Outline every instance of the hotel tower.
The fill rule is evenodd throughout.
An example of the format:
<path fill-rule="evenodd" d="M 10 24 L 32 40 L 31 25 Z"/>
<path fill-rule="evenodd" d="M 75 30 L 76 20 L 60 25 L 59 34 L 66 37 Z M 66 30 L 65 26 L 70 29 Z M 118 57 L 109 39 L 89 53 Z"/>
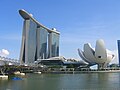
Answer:
<path fill-rule="evenodd" d="M 59 39 L 60 33 L 53 28 L 54 29 L 50 29 L 44 26 L 33 18 L 33 16 L 24 10 L 19 10 L 20 15 L 23 17 L 24 21 L 23 27 L 22 40 L 21 46 L 20 57 L 21 64 L 26 63 L 26 64 L 33 63 L 39 58 L 40 59 L 47 59 L 47 58 L 59 56 Z"/>

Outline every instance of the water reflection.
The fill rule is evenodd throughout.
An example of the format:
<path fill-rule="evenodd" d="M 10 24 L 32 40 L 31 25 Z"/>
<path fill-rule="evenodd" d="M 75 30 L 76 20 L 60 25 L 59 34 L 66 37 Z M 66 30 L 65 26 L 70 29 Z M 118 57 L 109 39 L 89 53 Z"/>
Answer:
<path fill-rule="evenodd" d="M 120 86 L 119 87 L 120 81 L 119 76 L 120 78 L 120 73 L 88 73 L 90 74 L 86 73 L 82 73 L 84 74 L 40 74 L 42 75 L 36 74 L 27 74 L 27 76 L 21 80 L 15 81 L 11 79 L 10 79 L 6 81 L 7 80 L 3 81 L 5 80 L 0 80 L 0 90 L 119 90 Z"/>

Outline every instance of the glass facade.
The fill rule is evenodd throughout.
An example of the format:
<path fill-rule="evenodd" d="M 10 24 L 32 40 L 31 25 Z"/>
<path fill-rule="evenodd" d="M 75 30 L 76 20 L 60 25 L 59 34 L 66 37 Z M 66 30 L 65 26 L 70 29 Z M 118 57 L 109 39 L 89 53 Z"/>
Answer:
<path fill-rule="evenodd" d="M 20 57 L 20 61 L 21 65 L 23 63 L 25 63 L 25 42 L 26 38 L 25 40 L 26 34 L 26 30 L 25 32 L 26 26 L 26 19 L 24 22 L 22 35 L 22 41 L 21 46 Z"/>
<path fill-rule="evenodd" d="M 33 63 L 35 59 L 36 47 L 36 30 L 37 26 L 36 23 L 31 20 L 25 20 L 24 23 L 23 34 L 22 43 L 23 41 L 22 47 L 21 54 L 22 52 L 21 57 L 23 58 L 21 58 L 24 63 Z"/>
<path fill-rule="evenodd" d="M 119 67 L 120 65 L 120 40 L 117 40 L 118 48 L 118 53 L 119 63 Z"/>
<path fill-rule="evenodd" d="M 45 59 L 44 58 L 46 59 L 47 57 L 47 42 L 48 34 L 47 30 L 41 27 L 38 27 L 37 30 L 37 58 Z"/>
<path fill-rule="evenodd" d="M 25 64 L 31 64 L 38 59 L 47 59 L 47 58 L 59 56 L 59 32 L 51 30 L 47 28 L 38 22 L 32 17 L 27 13 L 24 11 L 20 11 L 20 15 L 24 18 L 24 23 L 23 27 L 22 42 L 21 47 L 20 58 L 21 64 L 27 63 Z"/>
<path fill-rule="evenodd" d="M 50 34 L 49 32 L 49 37 L 48 41 L 49 39 L 48 52 L 49 54 L 48 55 L 49 59 L 50 57 L 54 57 L 59 56 L 59 34 L 57 34 L 53 32 L 52 32 Z"/>
<path fill-rule="evenodd" d="M 36 23 L 31 20 L 27 20 L 27 24 L 28 24 L 26 31 L 26 57 L 27 63 L 33 63 L 35 59 L 36 47 L 36 30 L 37 26 Z"/>

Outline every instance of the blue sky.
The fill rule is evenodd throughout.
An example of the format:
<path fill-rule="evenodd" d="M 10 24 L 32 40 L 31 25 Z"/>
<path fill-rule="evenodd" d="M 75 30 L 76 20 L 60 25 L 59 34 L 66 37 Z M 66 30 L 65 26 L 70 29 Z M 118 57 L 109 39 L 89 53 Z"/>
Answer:
<path fill-rule="evenodd" d="M 56 28 L 61 33 L 60 40 L 60 55 L 64 56 L 68 58 L 79 58 L 77 51 L 78 48 L 83 49 L 83 45 L 88 42 L 91 43 L 92 47 L 95 47 L 96 40 L 99 39 L 104 39 L 106 46 L 109 50 L 116 51 L 117 49 L 117 44 L 116 40 L 120 39 L 120 0 L 1 0 L 0 7 L 0 50 L 5 49 L 9 51 L 10 53 L 9 57 L 18 59 L 19 57 L 21 42 L 22 31 L 23 21 L 22 17 L 19 15 L 18 10 L 20 9 L 24 9 L 30 13 L 32 13 L 34 18 L 35 18 L 44 25 L 48 27 L 49 28 Z"/>

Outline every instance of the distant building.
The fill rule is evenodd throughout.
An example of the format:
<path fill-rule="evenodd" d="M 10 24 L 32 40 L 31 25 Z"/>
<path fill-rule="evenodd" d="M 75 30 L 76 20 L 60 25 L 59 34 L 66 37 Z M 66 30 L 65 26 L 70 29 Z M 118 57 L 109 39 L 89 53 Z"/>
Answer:
<path fill-rule="evenodd" d="M 118 53 L 119 63 L 119 67 L 120 65 L 120 40 L 117 40 L 118 48 Z"/>
<path fill-rule="evenodd" d="M 25 63 L 29 64 L 30 63 L 34 63 L 34 61 L 35 61 L 39 58 L 43 59 L 47 59 L 47 58 L 59 56 L 59 39 L 60 33 L 54 29 L 55 30 L 51 29 L 48 29 L 48 28 L 44 26 L 33 18 L 31 15 L 31 14 L 28 13 L 24 10 L 19 10 L 20 15 L 24 18 L 23 32 L 22 37 L 22 42 L 21 46 L 20 59 L 21 63 Z"/>
<path fill-rule="evenodd" d="M 60 66 L 58 65 L 63 66 L 70 66 L 71 65 L 75 67 L 80 67 L 78 66 L 82 67 L 86 66 L 87 68 L 88 63 L 85 62 L 81 60 L 79 61 L 75 59 L 66 59 L 66 58 L 62 56 L 57 56 L 59 57 L 54 57 L 47 59 L 42 59 L 44 60 L 40 59 L 42 60 L 38 59 L 38 62 L 36 63 L 49 66 Z"/>

